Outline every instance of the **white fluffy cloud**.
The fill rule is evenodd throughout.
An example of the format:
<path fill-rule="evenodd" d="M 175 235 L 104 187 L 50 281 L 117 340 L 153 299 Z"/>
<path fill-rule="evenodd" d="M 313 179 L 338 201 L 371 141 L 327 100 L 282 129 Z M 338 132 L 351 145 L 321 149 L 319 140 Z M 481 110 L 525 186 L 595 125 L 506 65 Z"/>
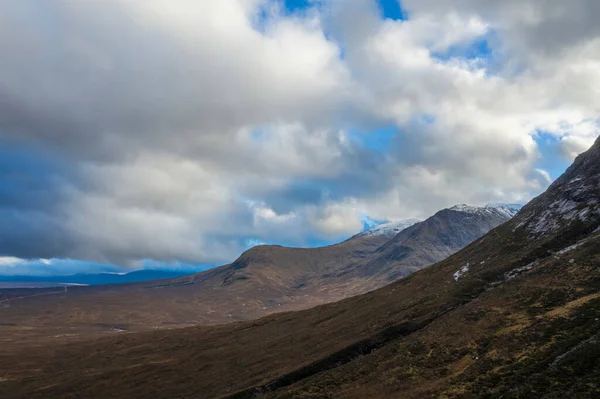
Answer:
<path fill-rule="evenodd" d="M 333 240 L 355 233 L 361 228 L 361 214 L 382 220 L 424 216 L 453 203 L 524 202 L 548 186 L 548 173 L 537 166 L 541 154 L 535 139 L 541 132 L 555 137 L 566 159 L 586 149 L 600 132 L 600 31 L 595 23 L 600 11 L 594 0 L 561 1 L 402 1 L 410 18 L 406 21 L 381 20 L 374 0 L 316 1 L 314 8 L 290 16 L 279 5 L 263 0 L 181 1 L 112 1 L 103 3 L 50 1 L 25 1 L 0 3 L 0 49 L 6 56 L 0 68 L 0 141 L 21 148 L 40 148 L 67 165 L 58 185 L 54 177 L 46 182 L 56 201 L 11 205 L 11 228 L 29 232 L 0 245 L 0 255 L 26 257 L 71 257 L 126 265 L 150 258 L 166 262 L 215 263 L 233 260 L 249 241 L 305 244 L 312 239 Z M 393 126 L 396 132 L 384 145 L 373 146 L 382 129 Z M 485 41 L 489 51 L 482 54 L 471 47 Z"/>

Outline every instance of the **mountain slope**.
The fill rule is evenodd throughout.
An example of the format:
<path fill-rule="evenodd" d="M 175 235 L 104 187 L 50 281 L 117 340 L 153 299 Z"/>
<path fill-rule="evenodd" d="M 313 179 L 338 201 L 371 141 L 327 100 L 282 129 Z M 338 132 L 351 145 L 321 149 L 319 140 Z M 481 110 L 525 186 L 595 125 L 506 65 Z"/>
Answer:
<path fill-rule="evenodd" d="M 600 236 L 600 216 L 595 208 L 600 195 L 600 139 L 547 192 L 527 205 L 516 217 L 445 260 L 376 291 L 304 311 L 274 315 L 255 321 L 228 325 L 129 335 L 41 351 L 29 348 L 0 357 L 0 364 L 12 365 L 3 371 L 0 397 L 13 398 L 85 397 L 226 398 L 537 398 L 598 398 L 600 370 Z M 577 215 L 547 205 L 563 203 L 567 199 L 576 203 Z M 539 232 L 536 228 L 542 222 L 554 227 Z M 576 179 L 581 183 L 572 191 L 567 184 Z"/>

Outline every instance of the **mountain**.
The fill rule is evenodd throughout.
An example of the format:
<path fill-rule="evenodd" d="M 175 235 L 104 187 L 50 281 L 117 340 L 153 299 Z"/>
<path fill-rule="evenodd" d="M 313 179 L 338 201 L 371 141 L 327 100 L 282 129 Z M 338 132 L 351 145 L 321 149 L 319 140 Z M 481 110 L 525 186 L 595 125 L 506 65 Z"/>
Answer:
<path fill-rule="evenodd" d="M 0 355 L 0 363 L 11 366 L 2 370 L 1 398 L 149 397 L 167 398 L 395 398 L 600 398 L 600 164 L 600 138 L 589 151 L 579 156 L 565 174 L 544 193 L 529 203 L 512 219 L 446 259 L 376 291 L 302 311 L 272 315 L 262 319 L 220 326 L 127 334 L 108 338 L 46 347 L 42 350 L 36 345 L 15 349 L 15 345 L 4 345 Z"/>
<path fill-rule="evenodd" d="M 308 308 L 372 291 L 410 274 L 446 257 L 467 245 L 494 227 L 508 220 L 507 216 L 487 208 L 463 207 L 464 209 L 445 210 L 422 222 L 406 227 L 392 238 L 387 234 L 359 234 L 339 244 L 320 248 L 290 248 L 279 246 L 259 246 L 249 249 L 231 264 L 196 274 L 171 279 L 131 284 L 69 288 L 67 293 L 62 291 L 40 292 L 43 296 L 22 295 L 23 299 L 6 302 L 11 307 L 0 309 L 0 316 L 5 322 L 19 327 L 7 327 L 4 331 L 7 336 L 12 336 L 13 342 L 30 340 L 32 335 L 62 335 L 66 333 L 79 338 L 113 333 L 116 325 L 118 330 L 137 331 L 199 325 L 210 325 L 255 319 L 271 314 Z M 23 328 L 27 328 L 29 336 L 22 333 Z"/>
<path fill-rule="evenodd" d="M 519 206 L 498 204 L 481 207 L 476 207 L 465 205 L 458 205 L 451 208 L 442 210 L 426 220 L 402 231 L 384 245 L 378 249 L 374 255 L 359 266 L 361 272 L 372 277 L 377 276 L 384 277 L 378 279 L 378 287 L 402 277 L 406 276 L 425 267 L 448 257 L 514 216 L 518 211 Z"/>
<path fill-rule="evenodd" d="M 440 211 L 421 223 L 414 219 L 379 226 L 357 235 L 340 244 L 322 248 L 310 248 L 302 249 L 277 246 L 264 246 L 252 248 L 243 254 L 231 265 L 219 271 L 222 285 L 231 286 L 241 282 L 248 284 L 256 282 L 263 287 L 274 282 L 284 289 L 300 288 L 315 301 L 326 293 L 327 299 L 322 302 L 340 299 L 373 290 L 443 259 L 461 249 L 494 228 L 510 219 L 516 213 L 507 211 L 507 206 L 489 206 L 481 208 L 463 205 Z M 199 275 L 200 282 L 206 276 Z"/>
<path fill-rule="evenodd" d="M 87 285 L 95 285 L 118 284 L 139 282 L 180 277 L 189 274 L 175 271 L 151 270 L 141 270 L 132 272 L 120 274 L 114 273 L 82 274 L 77 274 L 65 276 L 30 276 L 26 275 L 6 276 L 0 276 L 0 282 L 15 283 L 44 283 L 46 287 L 51 283 L 56 286 L 60 286 L 72 284 Z"/>

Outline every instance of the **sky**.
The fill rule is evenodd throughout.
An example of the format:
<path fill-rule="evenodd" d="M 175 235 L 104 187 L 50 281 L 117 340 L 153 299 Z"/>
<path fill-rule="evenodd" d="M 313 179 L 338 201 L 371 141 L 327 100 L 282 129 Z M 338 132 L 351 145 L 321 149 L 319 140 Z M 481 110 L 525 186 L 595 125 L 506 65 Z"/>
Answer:
<path fill-rule="evenodd" d="M 524 203 L 543 191 L 600 133 L 600 3 L 596 0 L 377 0 L 113 0 L 93 2 L 19 0 L 0 2 L 0 191 L 0 274 L 53 274 L 157 268 L 197 270 L 230 262 L 249 247 L 263 243 L 311 247 L 346 239 L 373 222 L 425 217 L 454 204 Z"/>

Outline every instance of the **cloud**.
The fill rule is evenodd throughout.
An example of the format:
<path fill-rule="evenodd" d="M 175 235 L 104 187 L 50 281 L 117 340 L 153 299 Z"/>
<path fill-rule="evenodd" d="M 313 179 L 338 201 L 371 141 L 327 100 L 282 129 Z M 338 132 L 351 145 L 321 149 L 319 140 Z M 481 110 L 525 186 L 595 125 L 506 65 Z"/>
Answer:
<path fill-rule="evenodd" d="M 595 21 L 600 13 L 595 1 L 578 0 L 567 5 L 557 1 L 402 1 L 404 21 L 383 19 L 375 1 L 360 0 L 311 2 L 309 7 L 291 12 L 268 0 L 225 0 L 214 2 L 152 0 L 93 3 L 26 0 L 0 3 L 0 49 L 5 56 L 0 67 L 0 143 L 5 151 L 0 151 L 0 255 L 29 259 L 71 258 L 136 267 L 146 259 L 167 263 L 214 264 L 230 261 L 251 243 L 270 242 L 297 245 L 342 239 L 361 230 L 365 216 L 381 221 L 425 216 L 454 203 L 525 202 L 549 185 L 549 174 L 538 166 L 544 155 L 537 144 L 540 134 L 554 136 L 559 152 L 569 160 L 585 149 L 599 133 L 600 32 Z"/>
<path fill-rule="evenodd" d="M 566 3 L 559 0 L 510 0 L 499 2 L 492 0 L 459 0 L 448 2 L 441 0 L 405 0 L 401 3 L 415 15 L 424 14 L 442 16 L 450 12 L 456 12 L 462 14 L 480 16 L 501 30 L 504 38 L 509 41 L 512 49 L 517 48 L 527 53 L 538 52 L 553 53 L 562 51 L 597 38 L 600 30 L 595 22 L 596 17 L 600 12 L 600 7 L 595 0 L 576 0 Z"/>
<path fill-rule="evenodd" d="M 25 260 L 14 257 L 0 257 L 0 266 L 5 267 L 15 267 L 15 266 L 24 262 L 24 261 Z"/>

